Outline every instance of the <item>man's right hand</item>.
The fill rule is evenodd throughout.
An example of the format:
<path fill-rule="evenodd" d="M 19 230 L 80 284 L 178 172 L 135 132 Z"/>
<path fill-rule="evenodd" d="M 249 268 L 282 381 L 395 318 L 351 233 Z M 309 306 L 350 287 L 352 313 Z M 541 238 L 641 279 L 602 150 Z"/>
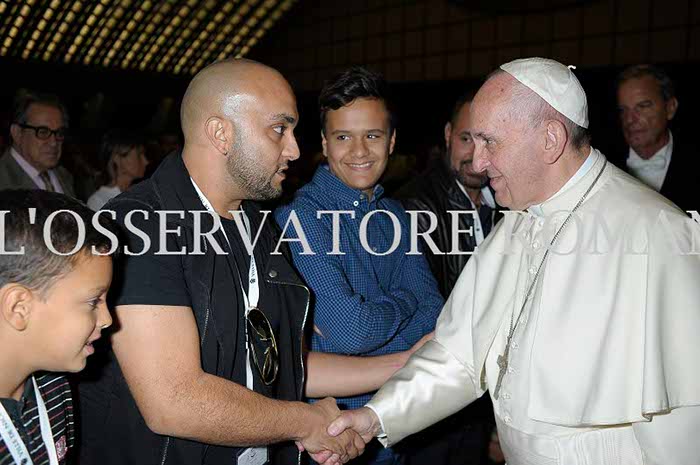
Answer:
<path fill-rule="evenodd" d="M 379 418 L 373 410 L 367 407 L 363 407 L 359 409 L 344 411 L 328 427 L 328 434 L 332 436 L 337 436 L 349 429 L 354 430 L 362 439 L 366 443 L 376 436 L 380 433 L 381 425 Z"/>
<path fill-rule="evenodd" d="M 340 411 L 337 407 L 334 398 L 327 398 L 310 405 L 312 415 L 311 420 L 304 432 L 304 436 L 297 441 L 316 461 L 330 465 L 334 463 L 345 463 L 363 453 L 366 442 L 353 431 L 344 431 L 332 436 L 327 433 L 328 425 L 340 415 Z M 330 456 L 327 452 L 333 452 Z"/>

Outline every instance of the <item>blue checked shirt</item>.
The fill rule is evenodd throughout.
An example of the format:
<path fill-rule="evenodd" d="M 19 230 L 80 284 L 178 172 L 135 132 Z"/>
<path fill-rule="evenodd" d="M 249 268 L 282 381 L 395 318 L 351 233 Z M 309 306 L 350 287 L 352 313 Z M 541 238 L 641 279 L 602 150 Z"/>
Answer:
<path fill-rule="evenodd" d="M 315 299 L 313 310 L 314 323 L 322 335 L 313 332 L 312 350 L 340 354 L 374 356 L 408 350 L 423 336 L 434 329 L 437 318 L 444 303 L 426 260 L 422 255 L 406 255 L 410 248 L 410 233 L 408 216 L 398 201 L 383 197 L 383 187 L 376 185 L 371 202 L 362 191 L 350 188 L 329 171 L 325 164 L 318 168 L 311 182 L 299 190 L 292 202 L 277 209 L 275 213 L 276 222 L 284 229 L 291 212 L 296 213 L 308 244 L 315 255 L 305 255 L 301 242 L 289 242 L 295 266 L 313 292 Z M 364 249 L 360 239 L 360 224 L 364 216 L 376 210 L 390 211 L 398 220 L 400 240 L 395 251 L 384 256 L 374 255 Z M 373 213 L 367 224 L 367 246 L 376 253 L 385 253 L 393 246 L 395 225 L 385 212 Z M 319 220 L 316 212 L 329 210 L 353 211 L 356 215 L 353 220 L 349 214 L 340 214 L 340 254 L 327 254 L 333 250 L 332 216 L 324 213 Z M 371 398 L 370 394 L 356 397 L 337 399 L 339 404 L 347 408 L 360 408 Z M 283 235 L 287 238 L 299 238 L 300 234 L 291 222 Z"/>

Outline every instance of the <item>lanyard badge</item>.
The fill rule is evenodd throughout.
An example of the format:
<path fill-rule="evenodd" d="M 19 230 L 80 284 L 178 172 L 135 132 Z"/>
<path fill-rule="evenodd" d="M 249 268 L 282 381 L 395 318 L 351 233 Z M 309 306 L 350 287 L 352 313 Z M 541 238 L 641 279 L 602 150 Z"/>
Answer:
<path fill-rule="evenodd" d="M 239 282 L 244 300 L 246 318 L 250 310 L 257 307 L 259 299 L 259 282 L 254 255 L 251 254 L 248 281 L 248 290 L 247 294 L 239 274 Z M 269 453 L 267 447 L 258 447 L 254 448 L 247 448 L 243 450 L 236 456 L 236 465 L 264 465 L 268 463 Z M 245 324 L 246 348 L 246 387 L 253 391 L 253 378 L 250 349 L 248 341 L 249 336 L 247 324 Z M 192 183 L 200 199 L 204 206 L 214 217 L 216 222 L 220 218 L 211 204 L 192 178 L 191 179 Z M 241 213 L 248 236 L 251 237 L 251 230 L 249 220 L 241 208 Z M 225 230 L 219 222 L 220 228 L 229 246 L 231 253 L 233 253 L 230 241 Z"/>
<path fill-rule="evenodd" d="M 5 443 L 15 463 L 21 465 L 32 465 L 33 463 L 25 444 L 5 408 L 0 403 L 0 435 Z M 39 419 L 42 439 L 47 451 L 49 457 L 50 465 L 58 465 L 58 459 L 54 440 L 46 407 L 34 377 L 32 378 Z"/>

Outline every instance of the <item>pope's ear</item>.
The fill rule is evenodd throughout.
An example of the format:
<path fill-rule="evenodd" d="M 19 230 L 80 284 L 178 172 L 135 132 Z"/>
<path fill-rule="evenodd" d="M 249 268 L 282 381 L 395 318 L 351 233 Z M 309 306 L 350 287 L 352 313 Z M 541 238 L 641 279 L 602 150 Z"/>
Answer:
<path fill-rule="evenodd" d="M 24 286 L 16 283 L 10 283 L 0 288 L 0 318 L 2 318 L 4 324 L 9 326 L 17 331 L 23 331 L 28 327 L 30 317 L 32 313 L 32 306 L 36 298 L 33 292 Z"/>
<path fill-rule="evenodd" d="M 549 120 L 545 126 L 544 150 L 545 158 L 545 163 L 550 164 L 555 164 L 562 154 L 565 148 L 570 135 L 563 123 L 557 120 Z"/>

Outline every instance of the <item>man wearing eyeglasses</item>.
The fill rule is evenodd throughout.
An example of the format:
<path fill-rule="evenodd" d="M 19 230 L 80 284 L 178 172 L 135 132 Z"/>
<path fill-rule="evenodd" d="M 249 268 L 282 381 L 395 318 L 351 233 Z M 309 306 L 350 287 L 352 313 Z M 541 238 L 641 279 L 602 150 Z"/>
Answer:
<path fill-rule="evenodd" d="M 30 93 L 20 94 L 14 103 L 13 120 L 10 130 L 12 142 L 11 148 L 0 159 L 0 189 L 20 188 L 39 189 L 75 196 L 72 176 L 65 168 L 58 166 L 62 152 L 62 147 L 68 124 L 67 112 L 57 97 L 47 94 Z"/>

